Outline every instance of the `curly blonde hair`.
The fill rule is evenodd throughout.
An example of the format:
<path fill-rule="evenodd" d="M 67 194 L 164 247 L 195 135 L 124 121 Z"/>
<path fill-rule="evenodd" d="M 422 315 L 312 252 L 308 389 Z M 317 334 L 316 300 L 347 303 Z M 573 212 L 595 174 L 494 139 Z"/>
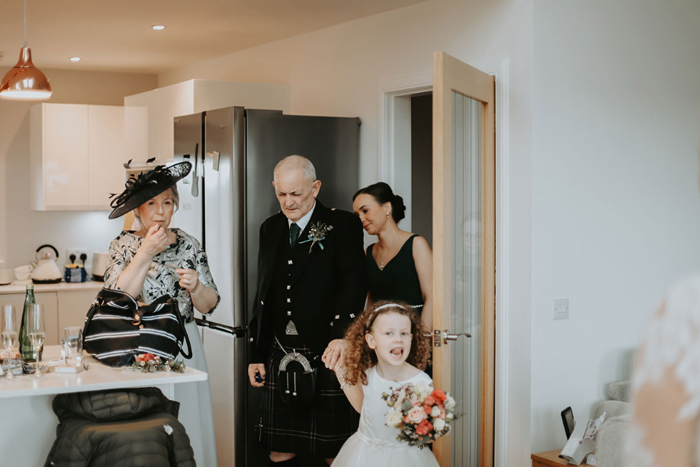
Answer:
<path fill-rule="evenodd" d="M 345 359 L 346 372 L 344 379 L 350 385 L 356 385 L 359 381 L 364 385 L 368 385 L 366 371 L 377 364 L 377 355 L 368 345 L 365 336 L 371 332 L 374 324 L 379 316 L 388 313 L 396 313 L 408 317 L 411 323 L 412 342 L 410 351 L 406 361 L 421 370 L 426 369 L 430 356 L 430 339 L 423 337 L 426 332 L 417 313 L 412 310 L 410 306 L 403 302 L 397 301 L 379 301 L 362 313 L 346 331 L 345 338 L 350 344 Z"/>

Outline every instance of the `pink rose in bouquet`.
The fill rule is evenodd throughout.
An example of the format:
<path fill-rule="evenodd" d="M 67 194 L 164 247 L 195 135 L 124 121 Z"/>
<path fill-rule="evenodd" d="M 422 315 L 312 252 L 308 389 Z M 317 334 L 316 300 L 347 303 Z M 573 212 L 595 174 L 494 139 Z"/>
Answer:
<path fill-rule="evenodd" d="M 418 435 L 426 435 L 434 428 L 432 424 L 426 420 L 423 420 L 417 425 L 415 430 Z"/>
<path fill-rule="evenodd" d="M 413 406 L 405 417 L 404 423 L 411 423 L 415 424 L 419 423 L 424 420 L 425 416 L 423 409 L 419 406 Z"/>
<path fill-rule="evenodd" d="M 385 416 L 386 425 L 399 430 L 397 440 L 405 442 L 412 446 L 423 447 L 437 438 L 450 432 L 450 422 L 457 417 L 454 411 L 456 404 L 453 398 L 440 389 L 434 389 L 427 385 L 414 385 L 410 383 L 392 390 L 391 394 L 384 393 L 381 398 L 386 401 L 389 409 Z"/>
<path fill-rule="evenodd" d="M 444 403 L 447 398 L 447 397 L 446 393 L 439 389 L 434 389 L 431 395 L 437 402 Z"/>

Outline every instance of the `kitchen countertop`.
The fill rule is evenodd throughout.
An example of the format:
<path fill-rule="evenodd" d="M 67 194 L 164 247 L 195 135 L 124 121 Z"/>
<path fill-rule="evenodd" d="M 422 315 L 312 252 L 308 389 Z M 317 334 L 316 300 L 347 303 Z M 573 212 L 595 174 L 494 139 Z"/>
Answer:
<path fill-rule="evenodd" d="M 207 373 L 191 368 L 186 368 L 185 373 L 167 372 L 144 373 L 107 366 L 86 355 L 85 362 L 89 365 L 89 369 L 76 374 L 57 374 L 52 372 L 45 375 L 41 378 L 36 378 L 32 375 L 16 376 L 14 380 L 8 380 L 4 377 L 0 377 L 0 399 L 29 396 L 38 396 L 120 388 L 158 386 L 168 384 L 203 381 L 208 378 Z M 59 359 L 61 346 L 46 346 L 44 352 L 44 359 L 41 364 L 46 364 L 48 360 Z"/>
<path fill-rule="evenodd" d="M 86 290 L 99 290 L 104 286 L 104 282 L 92 281 L 86 281 L 88 282 L 76 283 L 67 283 L 63 282 L 54 284 L 34 284 L 34 289 L 35 293 L 44 292 L 60 292 Z M 0 286 L 0 294 L 25 293 L 27 287 L 23 285 L 15 285 L 11 284 Z"/>
<path fill-rule="evenodd" d="M 63 374 L 49 373 L 40 378 L 36 378 L 32 375 L 15 376 L 15 380 L 7 380 L 4 376 L 0 378 L 0 412 L 6 423 L 0 423 L 0 463 L 5 466 L 43 466 L 56 437 L 56 428 L 58 420 L 52 409 L 52 403 L 56 394 L 60 394 L 109 389 L 144 387 L 158 387 L 168 399 L 174 399 L 176 384 L 195 384 L 208 378 L 207 373 L 191 368 L 186 368 L 185 373 L 169 373 L 163 372 L 145 373 L 116 369 L 100 363 L 88 356 L 84 359 L 90 368 L 77 374 Z M 46 346 L 44 352 L 44 361 L 60 358 L 60 346 Z M 201 446 L 203 434 L 193 429 L 188 435 L 193 445 Z M 187 425 L 181 410 L 179 420 Z"/>

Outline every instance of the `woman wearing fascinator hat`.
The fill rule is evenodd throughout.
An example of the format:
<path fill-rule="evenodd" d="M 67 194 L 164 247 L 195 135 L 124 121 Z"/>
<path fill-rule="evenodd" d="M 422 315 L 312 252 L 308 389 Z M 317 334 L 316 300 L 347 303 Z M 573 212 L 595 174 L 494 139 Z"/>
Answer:
<path fill-rule="evenodd" d="M 208 265 L 207 257 L 200 244 L 196 239 L 180 229 L 168 228 L 179 203 L 177 183 L 189 173 L 192 166 L 189 162 L 183 162 L 169 167 L 159 166 L 137 177 L 132 175 L 127 182 L 124 192 L 113 198 L 110 219 L 114 219 L 132 211 L 138 221 L 136 230 L 122 231 L 110 245 L 108 265 L 104 275 L 105 287 L 124 291 L 144 303 L 149 303 L 166 294 L 176 299 L 192 346 L 192 358 L 185 361 L 187 366 L 207 372 L 207 364 L 201 341 L 194 318 L 194 309 L 204 314 L 211 313 L 217 305 L 220 299 Z M 200 432 L 203 445 L 198 446 L 197 437 L 193 437 L 192 444 L 197 461 L 203 465 L 216 465 L 215 442 L 209 381 L 175 386 L 175 399 L 181 403 L 179 417 L 190 435 Z"/>

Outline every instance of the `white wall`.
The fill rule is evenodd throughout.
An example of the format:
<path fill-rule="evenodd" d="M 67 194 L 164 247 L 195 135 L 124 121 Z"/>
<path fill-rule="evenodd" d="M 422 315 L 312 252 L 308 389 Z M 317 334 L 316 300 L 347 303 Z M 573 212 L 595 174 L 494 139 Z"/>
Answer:
<path fill-rule="evenodd" d="M 532 452 L 561 448 L 565 440 L 559 412 L 570 404 L 578 420 L 590 416 L 593 404 L 604 398 L 605 384 L 630 377 L 631 353 L 638 345 L 647 319 L 660 302 L 669 283 L 700 265 L 700 205 L 698 191 L 698 154 L 700 131 L 700 3 L 694 0 L 657 1 L 653 0 L 579 1 L 534 0 L 534 114 L 532 180 Z M 552 321 L 552 298 L 570 298 L 570 320 Z"/>
<path fill-rule="evenodd" d="M 107 221 L 107 212 L 39 212 L 30 210 L 29 193 L 29 113 L 30 103 L 2 100 L 0 104 L 0 259 L 4 259 L 7 267 L 15 267 L 34 259 L 36 248 L 46 242 L 58 248 L 62 265 L 66 249 L 76 247 L 85 248 L 88 253 L 107 250 L 110 242 L 120 231 L 121 221 Z M 157 83 L 156 75 L 121 73 L 85 72 L 44 69 L 54 92 L 48 103 L 61 103 L 123 105 L 124 96 L 155 88 Z M 0 68 L 0 76 L 5 74 L 8 68 Z"/>
<path fill-rule="evenodd" d="M 209 60 L 159 75 L 159 85 L 163 86 L 194 78 L 285 83 L 291 84 L 291 112 L 295 114 L 362 117 L 360 186 L 378 181 L 378 165 L 381 104 L 380 91 L 395 83 L 415 81 L 432 75 L 433 51 L 442 50 L 468 63 L 506 62 L 508 94 L 504 96 L 510 111 L 510 120 L 503 122 L 507 137 L 503 149 L 509 160 L 501 161 L 508 174 L 508 196 L 501 201 L 507 209 L 507 269 L 509 302 L 502 318 L 510 323 L 505 339 L 510 359 L 508 378 L 509 407 L 504 408 L 505 428 L 511 433 L 508 448 L 511 466 L 529 466 L 530 440 L 530 360 L 530 168 L 531 126 L 532 2 L 519 0 L 433 0 L 409 7 Z"/>

